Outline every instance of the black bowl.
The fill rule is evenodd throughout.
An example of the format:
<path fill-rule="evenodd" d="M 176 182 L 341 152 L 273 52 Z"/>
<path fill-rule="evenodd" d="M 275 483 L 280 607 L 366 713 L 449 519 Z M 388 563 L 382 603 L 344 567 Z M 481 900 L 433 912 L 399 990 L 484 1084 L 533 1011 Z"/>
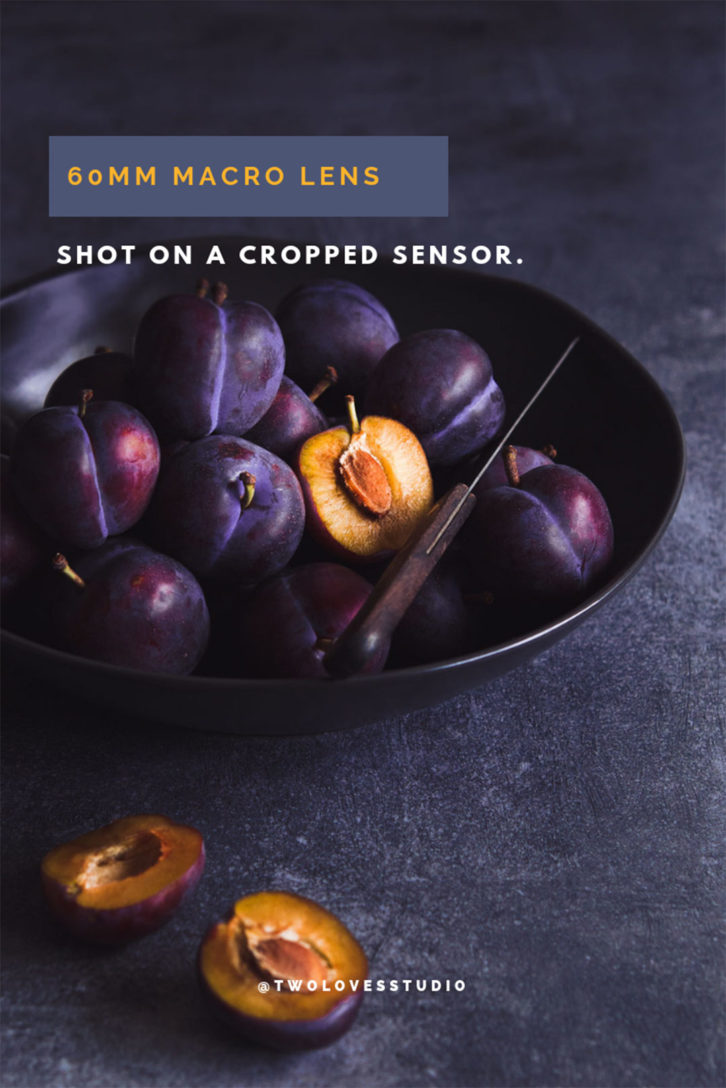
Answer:
<path fill-rule="evenodd" d="M 72 656 L 3 631 L 6 661 L 94 701 L 173 724 L 247 734 L 301 734 L 349 728 L 432 704 L 503 674 L 562 638 L 620 589 L 653 549 L 675 511 L 684 476 L 684 447 L 680 426 L 663 392 L 639 362 L 583 315 L 544 291 L 512 280 L 438 267 L 397 266 L 383 260 L 369 267 L 334 266 L 323 271 L 277 266 L 245 270 L 230 265 L 222 271 L 232 294 L 261 302 L 272 309 L 291 287 L 326 274 L 354 280 L 377 295 L 391 311 L 402 334 L 423 328 L 457 327 L 477 339 L 490 354 L 512 420 L 571 339 L 578 334 L 583 340 L 514 437 L 520 444 L 556 444 L 561 462 L 575 466 L 593 479 L 609 503 L 615 528 L 616 552 L 608 581 L 580 605 L 541 627 L 475 654 L 420 667 L 390 671 L 376 676 L 326 682 L 289 680 L 277 681 L 165 676 L 120 668 Z M 151 302 L 162 294 L 191 289 L 198 269 L 152 266 L 143 256 L 128 266 L 95 266 L 40 280 L 13 293 L 3 301 L 3 412 L 17 419 L 40 407 L 51 381 L 66 365 L 102 344 L 118 351 L 130 350 L 137 321 Z M 197 238 L 194 252 L 206 255 L 208 242 Z M 244 239 L 231 240 L 228 249 L 233 254 Z"/>

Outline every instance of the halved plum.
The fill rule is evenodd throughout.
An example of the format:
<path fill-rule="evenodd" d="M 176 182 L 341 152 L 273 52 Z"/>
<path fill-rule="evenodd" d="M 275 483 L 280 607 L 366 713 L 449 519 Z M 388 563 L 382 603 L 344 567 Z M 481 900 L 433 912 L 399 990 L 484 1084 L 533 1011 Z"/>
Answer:
<path fill-rule="evenodd" d="M 348 560 L 376 560 L 400 549 L 423 517 L 428 513 L 433 501 L 433 484 L 426 456 L 416 436 L 400 422 L 371 415 L 358 422 L 353 398 L 348 396 L 349 426 L 336 427 L 313 436 L 304 443 L 297 458 L 297 469 L 302 485 L 306 508 L 306 526 L 319 543 L 334 554 Z"/>
<path fill-rule="evenodd" d="M 199 947 L 198 964 L 200 983 L 216 1014 L 247 1039 L 265 1046 L 283 1050 L 315 1048 L 335 1042 L 351 1025 L 362 1001 L 368 968 L 366 956 L 357 941 L 337 917 L 308 898 L 280 891 L 262 891 L 239 900 L 227 920 L 212 926 Z"/>
<path fill-rule="evenodd" d="M 152 932 L 168 921 L 183 899 L 196 886 L 204 870 L 205 852 L 202 836 L 195 828 L 175 823 L 160 815 L 142 814 L 123 818 L 54 848 L 43 859 L 41 870 L 44 891 L 51 910 L 66 928 L 79 937 L 98 943 L 114 944 L 127 942 Z"/>

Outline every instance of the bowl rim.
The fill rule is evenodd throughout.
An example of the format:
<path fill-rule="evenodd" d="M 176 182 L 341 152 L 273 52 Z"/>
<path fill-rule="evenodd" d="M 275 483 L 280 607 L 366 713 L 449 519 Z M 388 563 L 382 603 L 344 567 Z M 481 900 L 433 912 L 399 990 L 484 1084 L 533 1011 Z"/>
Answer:
<path fill-rule="evenodd" d="M 669 502 L 648 542 L 624 568 L 576 606 L 527 632 L 481 650 L 420 665 L 385 669 L 377 674 L 330 679 L 338 685 L 359 686 L 396 684 L 402 675 L 414 678 L 447 672 L 486 661 L 492 661 L 551 636 L 585 618 L 602 605 L 634 576 L 656 547 L 673 517 L 682 493 L 686 471 L 686 446 L 681 425 L 667 395 L 647 368 L 610 334 L 569 303 L 541 287 L 508 275 L 502 276 L 447 265 L 443 266 L 416 266 L 417 274 L 431 267 L 448 277 L 508 284 L 537 300 L 554 306 L 578 328 L 580 337 L 591 333 L 622 356 L 661 403 L 671 426 L 678 469 L 671 482 Z M 261 691 L 272 686 L 285 690 L 315 691 L 320 689 L 321 679 L 230 677 L 170 674 L 130 668 L 75 655 L 34 641 L 2 627 L 0 634 L 3 645 L 70 668 L 85 667 L 100 677 L 108 675 L 118 680 L 143 681 L 161 688 L 174 687 L 182 682 L 198 691 L 231 692 L 246 689 Z M 89 265 L 68 269 L 55 268 L 30 277 L 4 291 L 0 297 L 0 312 L 35 288 L 52 280 L 115 266 Z M 264 242 L 286 244 L 284 240 L 234 234 L 229 240 Z M 139 261 L 157 242 L 136 249 L 133 261 Z M 378 263 L 392 265 L 392 254 L 379 252 Z M 208 236 L 192 236 L 189 240 L 201 244 Z M 288 244 L 305 245 L 301 240 Z"/>

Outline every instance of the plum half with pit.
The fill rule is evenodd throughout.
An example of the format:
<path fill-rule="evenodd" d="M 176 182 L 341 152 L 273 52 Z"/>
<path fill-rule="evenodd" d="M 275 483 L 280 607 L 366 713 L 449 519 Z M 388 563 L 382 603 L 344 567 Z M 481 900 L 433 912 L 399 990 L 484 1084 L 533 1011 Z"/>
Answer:
<path fill-rule="evenodd" d="M 508 484 L 477 490 L 477 502 L 464 530 L 464 539 L 471 562 L 483 589 L 491 591 L 497 606 L 509 602 L 530 608 L 571 605 L 577 602 L 601 578 L 612 558 L 614 538 L 612 521 L 605 499 L 593 482 L 576 469 L 560 464 L 543 464 L 519 475 L 516 452 L 512 446 L 505 448 L 509 477 Z"/>
<path fill-rule="evenodd" d="M 148 671 L 184 675 L 194 670 L 205 651 L 209 635 L 209 615 L 203 591 L 192 573 L 174 559 L 130 539 L 116 538 L 76 558 L 72 568 L 63 554 L 57 554 L 53 562 L 58 572 L 57 587 L 51 606 L 52 622 L 60 648 L 74 654 L 117 665 Z"/>
<path fill-rule="evenodd" d="M 371 561 L 382 559 L 401 548 L 413 530 L 427 514 L 433 502 L 433 483 L 426 456 L 415 435 L 406 427 L 393 419 L 371 416 L 358 420 L 354 399 L 347 397 L 349 425 L 331 428 L 305 441 L 297 457 L 297 471 L 303 487 L 309 530 L 322 546 L 340 559 Z"/>
<path fill-rule="evenodd" d="M 204 870 L 205 852 L 203 838 L 197 830 L 154 814 L 141 814 L 123 818 L 54 848 L 43 859 L 41 870 L 43 889 L 51 911 L 70 933 L 89 941 L 105 944 L 120 944 L 149 934 L 167 922 L 183 900 L 196 886 Z"/>
<path fill-rule="evenodd" d="M 164 464 L 149 512 L 148 525 L 153 540 L 161 550 L 174 556 L 200 577 L 217 581 L 227 580 L 252 585 L 284 568 L 297 549 L 304 531 L 305 511 L 300 486 L 292 469 L 275 455 L 247 440 L 231 436 L 213 435 L 180 447 Z"/>
<path fill-rule="evenodd" d="M 271 406 L 261 420 L 245 434 L 245 438 L 268 450 L 289 463 L 301 445 L 306 439 L 328 427 L 326 418 L 317 406 L 316 401 L 325 391 L 337 382 L 337 373 L 333 367 L 328 367 L 326 374 L 307 396 L 291 378 L 283 375 L 280 386 Z"/>
<path fill-rule="evenodd" d="M 286 344 L 286 371 L 301 388 L 311 388 L 324 368 L 332 365 L 339 374 L 339 387 L 343 393 L 361 397 L 371 373 L 388 348 L 398 340 L 398 332 L 391 316 L 379 300 L 363 288 L 350 281 L 332 279 L 299 286 L 284 298 L 275 313 Z"/>
<path fill-rule="evenodd" d="M 239 900 L 228 918 L 210 928 L 198 951 L 198 971 L 201 987 L 212 1008 L 223 1021 L 249 1041 L 277 1050 L 311 1049 L 332 1044 L 350 1028 L 362 1002 L 368 970 L 367 959 L 359 943 L 336 916 L 308 898 L 280 891 L 263 891 Z"/>
<path fill-rule="evenodd" d="M 77 406 L 56 406 L 43 409 L 29 418 L 18 432 L 11 459 L 11 478 L 18 498 L 29 515 L 47 534 L 63 547 L 95 548 L 111 536 L 125 532 L 138 522 L 147 508 L 158 476 L 160 461 L 159 445 L 155 432 L 144 416 L 134 408 L 120 402 L 94 400 L 91 390 L 85 390 Z"/>
<path fill-rule="evenodd" d="M 415 433 L 424 449 L 431 465 L 451 465 L 481 448 L 495 436 L 503 421 L 505 412 L 504 397 L 493 376 L 492 366 L 487 354 L 471 337 L 458 330 L 436 329 L 414 333 L 394 344 L 380 361 L 371 376 L 365 400 L 365 412 L 397 419 Z"/>
<path fill-rule="evenodd" d="M 324 666 L 324 657 L 333 642 L 345 629 L 368 598 L 372 587 L 363 577 L 341 565 L 323 562 L 308 564 L 284 571 L 260 586 L 242 608 L 239 637 L 238 668 L 243 675 L 263 677 L 330 678 Z M 389 645 L 388 640 L 370 656 L 365 672 L 377 673 L 384 667 Z"/>
<path fill-rule="evenodd" d="M 271 314 L 262 306 L 252 301 L 228 301 L 226 285 L 217 283 L 208 298 L 204 283 L 196 294 L 173 295 L 157 300 L 142 318 L 136 336 L 134 352 L 134 374 L 137 402 L 153 423 L 164 442 L 180 439 L 194 440 L 215 433 L 242 435 L 260 419 L 270 407 L 281 382 L 286 354 L 280 329 Z"/>

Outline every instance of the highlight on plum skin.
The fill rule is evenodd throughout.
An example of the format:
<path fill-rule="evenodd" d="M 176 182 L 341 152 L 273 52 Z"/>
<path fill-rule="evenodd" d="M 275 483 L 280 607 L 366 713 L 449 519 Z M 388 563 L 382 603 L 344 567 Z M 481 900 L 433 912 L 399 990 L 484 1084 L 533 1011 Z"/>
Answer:
<path fill-rule="evenodd" d="M 205 866 L 205 849 L 202 836 L 197 830 L 155 814 L 141 814 L 125 817 L 56 847 L 44 857 L 41 867 L 42 886 L 49 908 L 59 922 L 75 936 L 94 943 L 121 944 L 150 934 L 166 923 L 199 882 Z"/>
<path fill-rule="evenodd" d="M 339 1039 L 353 1024 L 362 1002 L 368 969 L 366 956 L 357 940 L 336 916 L 310 899 L 291 893 L 276 890 L 260 892 L 240 899 L 226 918 L 210 928 L 200 946 L 197 961 L 199 984 L 213 1012 L 234 1031 L 249 1041 L 275 1050 L 298 1050 L 327 1046 Z"/>

